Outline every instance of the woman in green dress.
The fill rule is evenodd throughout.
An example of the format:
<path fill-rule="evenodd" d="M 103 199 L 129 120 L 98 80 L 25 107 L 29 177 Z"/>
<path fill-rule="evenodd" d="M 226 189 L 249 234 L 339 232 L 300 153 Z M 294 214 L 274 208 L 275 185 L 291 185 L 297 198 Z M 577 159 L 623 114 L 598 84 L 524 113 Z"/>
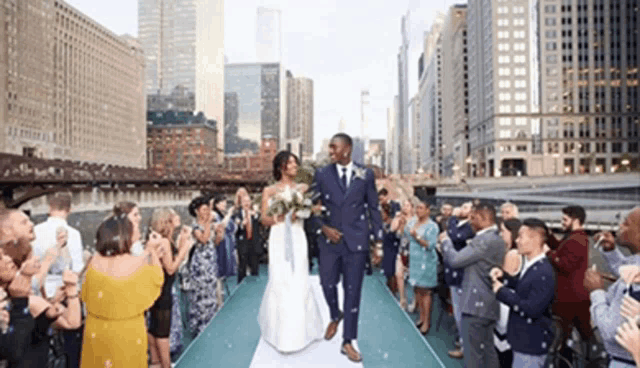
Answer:
<path fill-rule="evenodd" d="M 427 334 L 430 328 L 430 319 L 432 304 L 432 298 L 433 290 L 437 285 L 437 274 L 438 258 L 436 249 L 436 245 L 439 231 L 438 226 L 430 217 L 431 212 L 429 204 L 423 201 L 417 201 L 415 208 L 416 216 L 410 219 L 405 228 L 405 235 L 409 242 L 409 282 L 414 288 L 416 300 L 416 307 L 420 315 L 419 321 L 417 325 L 423 335 Z"/>

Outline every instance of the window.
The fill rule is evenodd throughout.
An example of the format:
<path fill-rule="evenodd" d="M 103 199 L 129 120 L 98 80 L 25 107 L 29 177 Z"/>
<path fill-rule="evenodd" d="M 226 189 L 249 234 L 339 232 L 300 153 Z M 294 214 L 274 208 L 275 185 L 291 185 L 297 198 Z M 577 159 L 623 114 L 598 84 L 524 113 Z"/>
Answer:
<path fill-rule="evenodd" d="M 514 31 L 514 38 L 517 39 L 524 39 L 525 37 L 525 31 Z"/>
<path fill-rule="evenodd" d="M 499 108 L 499 112 L 502 113 L 511 113 L 511 106 L 509 105 L 500 105 Z"/>
<path fill-rule="evenodd" d="M 498 19 L 497 24 L 499 26 L 509 26 L 509 20 L 507 19 Z"/>
<path fill-rule="evenodd" d="M 510 49 L 510 44 L 506 43 L 502 43 L 498 44 L 498 50 L 501 51 L 509 51 Z"/>
<path fill-rule="evenodd" d="M 499 56 L 498 59 L 498 63 L 501 64 L 509 63 L 510 61 L 510 57 L 505 55 L 506 56 Z"/>
<path fill-rule="evenodd" d="M 500 7 L 497 8 L 497 13 L 500 14 L 507 14 L 508 12 L 508 7 L 504 6 Z"/>
<path fill-rule="evenodd" d="M 497 34 L 497 38 L 500 39 L 505 39 L 510 37 L 509 32 L 510 31 L 499 31 Z"/>
<path fill-rule="evenodd" d="M 526 81 L 524 80 L 516 80 L 515 83 L 515 88 L 526 88 Z"/>
<path fill-rule="evenodd" d="M 511 125 L 511 118 L 499 118 L 499 125 L 503 126 L 507 126 Z"/>
<path fill-rule="evenodd" d="M 628 145 L 628 152 L 637 153 L 638 151 L 638 142 L 629 142 Z"/>
<path fill-rule="evenodd" d="M 555 42 L 547 42 L 545 45 L 546 50 L 551 51 L 556 50 L 557 48 L 557 43 Z"/>
<path fill-rule="evenodd" d="M 558 59 L 557 55 L 547 55 L 546 58 L 546 62 L 549 64 L 556 64 L 558 60 Z"/>
<path fill-rule="evenodd" d="M 514 19 L 513 24 L 515 26 L 524 26 L 525 24 L 525 19 L 521 18 L 517 18 L 519 19 Z"/>
<path fill-rule="evenodd" d="M 546 5 L 544 8 L 544 12 L 547 13 L 551 14 L 556 13 L 556 6 L 554 5 Z"/>
<path fill-rule="evenodd" d="M 515 112 L 518 113 L 526 113 L 527 111 L 526 105 L 516 105 L 515 108 Z"/>
<path fill-rule="evenodd" d="M 509 68 L 499 68 L 498 72 L 500 76 L 510 76 L 511 74 L 511 69 Z"/>
<path fill-rule="evenodd" d="M 612 143 L 612 152 L 615 153 L 621 153 L 622 151 L 622 143 L 620 142 L 616 142 Z"/>
<path fill-rule="evenodd" d="M 522 6 L 514 6 L 513 9 L 513 13 L 516 14 L 520 14 L 524 13 L 524 7 Z"/>
<path fill-rule="evenodd" d="M 552 17 L 546 17 L 545 20 L 545 25 L 548 26 L 555 26 L 556 24 L 556 18 Z"/>
<path fill-rule="evenodd" d="M 526 69 L 524 68 L 518 68 L 514 69 L 514 75 L 518 76 L 522 76 L 526 75 Z"/>
<path fill-rule="evenodd" d="M 547 30 L 549 31 L 545 31 L 545 37 L 550 38 L 557 38 L 557 31 L 553 30 Z"/>
<path fill-rule="evenodd" d="M 499 135 L 500 138 L 511 138 L 511 131 L 509 130 L 500 130 Z"/>
<path fill-rule="evenodd" d="M 499 83 L 499 88 L 510 88 L 511 84 L 509 80 L 500 80 Z"/>
<path fill-rule="evenodd" d="M 518 55 L 513 57 L 515 58 L 513 59 L 514 63 L 525 63 L 526 59 L 524 55 Z"/>
<path fill-rule="evenodd" d="M 525 44 L 523 43 L 515 43 L 513 48 L 515 52 L 516 51 L 524 51 L 525 49 Z"/>
<path fill-rule="evenodd" d="M 517 145 L 516 147 L 516 151 L 519 152 L 527 152 L 527 146 L 525 145 Z"/>
<path fill-rule="evenodd" d="M 518 126 L 523 126 L 527 125 L 527 118 L 516 118 L 515 120 L 515 124 Z"/>
<path fill-rule="evenodd" d="M 499 100 L 502 101 L 510 101 L 511 99 L 511 94 L 509 93 L 500 93 L 499 96 Z"/>
<path fill-rule="evenodd" d="M 515 100 L 518 101 L 522 101 L 526 100 L 526 93 L 520 92 L 515 94 Z"/>

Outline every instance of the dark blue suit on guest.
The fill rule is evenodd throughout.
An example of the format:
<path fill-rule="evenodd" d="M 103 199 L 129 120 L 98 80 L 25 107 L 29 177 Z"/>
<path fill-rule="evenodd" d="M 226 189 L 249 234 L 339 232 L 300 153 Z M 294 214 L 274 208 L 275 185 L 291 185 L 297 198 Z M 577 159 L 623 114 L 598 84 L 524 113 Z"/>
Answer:
<path fill-rule="evenodd" d="M 512 277 L 505 273 L 503 286 L 496 295 L 498 300 L 510 307 L 509 318 L 507 328 L 507 339 L 513 351 L 529 355 L 546 355 L 553 339 L 552 329 L 551 308 L 555 293 L 555 276 L 553 268 L 547 257 L 545 256 L 531 265 L 521 277 L 521 273 Z"/>
<path fill-rule="evenodd" d="M 384 230 L 383 241 L 383 257 L 382 266 L 384 273 L 387 278 L 393 277 L 395 275 L 397 254 L 398 254 L 400 242 L 400 237 L 394 232 L 390 231 L 390 224 L 385 224 L 383 230 Z M 395 201 L 389 201 L 390 211 L 389 217 L 393 220 L 397 213 L 401 211 L 400 204 Z"/>
<path fill-rule="evenodd" d="M 369 253 L 369 242 L 371 238 L 382 242 L 382 223 L 373 171 L 354 163 L 351 179 L 346 189 L 335 164 L 328 165 L 316 171 L 312 188 L 316 199 L 321 201 L 326 210 L 323 216 L 314 217 L 314 224 L 318 235 L 319 271 L 322 289 L 330 310 L 331 320 L 336 321 L 341 317 L 336 288 L 342 274 L 344 294 L 344 327 L 343 338 L 347 341 L 357 338 L 357 332 L 360 298 L 366 260 Z M 332 227 L 343 233 L 340 243 L 335 244 L 330 242 L 321 231 L 323 224 Z"/>
<path fill-rule="evenodd" d="M 453 247 L 456 251 L 460 251 L 467 245 L 467 241 L 474 237 L 474 232 L 469 221 L 459 224 L 462 222 L 457 217 L 453 216 L 449 219 L 449 223 L 447 229 L 447 233 L 452 242 Z M 444 268 L 444 273 L 445 283 L 449 286 L 461 286 L 464 273 L 464 268 L 457 269 L 450 266 L 450 264 L 445 260 L 443 260 Z"/>

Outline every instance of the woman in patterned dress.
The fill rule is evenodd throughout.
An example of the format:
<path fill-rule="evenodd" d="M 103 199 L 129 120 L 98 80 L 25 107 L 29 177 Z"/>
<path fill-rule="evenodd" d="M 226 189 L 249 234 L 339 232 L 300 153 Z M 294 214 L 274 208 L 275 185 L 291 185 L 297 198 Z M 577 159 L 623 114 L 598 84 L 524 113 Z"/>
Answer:
<path fill-rule="evenodd" d="M 415 210 L 416 216 L 410 219 L 405 228 L 405 235 L 409 242 L 409 254 L 410 258 L 409 269 L 409 283 L 414 287 L 416 302 L 416 309 L 418 309 L 420 314 L 420 318 L 417 326 L 422 334 L 426 335 L 430 328 L 430 319 L 432 304 L 432 296 L 433 290 L 437 285 L 437 271 L 438 259 L 436 247 L 439 231 L 438 225 L 434 221 L 430 219 L 430 205 L 423 201 L 418 201 L 415 206 Z"/>
<path fill-rule="evenodd" d="M 188 305 L 188 317 L 190 333 L 194 339 L 201 333 L 214 316 L 218 309 L 216 294 L 216 289 L 218 277 L 216 250 L 212 237 L 212 224 L 213 218 L 209 202 L 206 197 L 201 196 L 193 199 L 189 206 L 189 213 L 196 218 L 192 226 L 195 242 L 188 263 L 189 278 L 187 291 Z"/>
<path fill-rule="evenodd" d="M 401 212 L 397 214 L 394 221 L 398 222 L 393 226 L 398 230 L 397 234 L 400 239 L 400 242 L 398 250 L 398 256 L 396 262 L 396 280 L 401 306 L 403 309 L 407 309 L 407 299 L 405 289 L 405 276 L 408 272 L 409 258 L 408 242 L 407 238 L 403 235 L 405 227 L 409 219 L 413 217 L 414 210 L 413 205 L 410 200 L 405 200 L 402 205 Z"/>
<path fill-rule="evenodd" d="M 235 234 L 238 227 L 236 223 L 230 220 L 235 207 L 227 208 L 227 202 L 225 198 L 221 196 L 217 196 L 212 199 L 212 207 L 215 227 L 224 229 L 224 236 L 220 239 L 216 239 L 217 243 L 216 246 L 217 252 L 218 276 L 220 285 L 219 288 L 221 295 L 227 290 L 226 283 L 226 278 L 236 275 L 237 271 L 236 257 L 235 255 L 236 249 Z M 230 295 L 221 296 L 221 302 Z"/>

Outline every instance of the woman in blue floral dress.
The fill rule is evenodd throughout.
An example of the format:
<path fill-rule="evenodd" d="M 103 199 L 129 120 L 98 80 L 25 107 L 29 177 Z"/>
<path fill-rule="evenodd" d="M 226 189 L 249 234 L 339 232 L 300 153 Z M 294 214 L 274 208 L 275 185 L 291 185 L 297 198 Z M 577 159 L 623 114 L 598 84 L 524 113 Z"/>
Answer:
<path fill-rule="evenodd" d="M 189 213 L 196 218 L 192 226 L 195 242 L 188 263 L 188 277 L 186 290 L 188 302 L 188 318 L 190 331 L 193 338 L 197 337 L 204 329 L 218 310 L 218 305 L 216 295 L 216 289 L 218 277 L 217 260 L 217 252 L 213 240 L 212 222 L 213 218 L 208 199 L 202 196 L 194 199 L 189 206 Z"/>
<path fill-rule="evenodd" d="M 423 335 L 425 335 L 429 332 L 433 290 L 437 285 L 437 273 L 438 259 L 436 247 L 439 231 L 438 225 L 434 221 L 430 219 L 430 204 L 420 201 L 415 204 L 415 210 L 416 216 L 410 219 L 405 228 L 405 236 L 409 241 L 409 282 L 414 288 L 416 300 L 416 309 L 419 310 L 420 318 L 417 325 Z"/>

